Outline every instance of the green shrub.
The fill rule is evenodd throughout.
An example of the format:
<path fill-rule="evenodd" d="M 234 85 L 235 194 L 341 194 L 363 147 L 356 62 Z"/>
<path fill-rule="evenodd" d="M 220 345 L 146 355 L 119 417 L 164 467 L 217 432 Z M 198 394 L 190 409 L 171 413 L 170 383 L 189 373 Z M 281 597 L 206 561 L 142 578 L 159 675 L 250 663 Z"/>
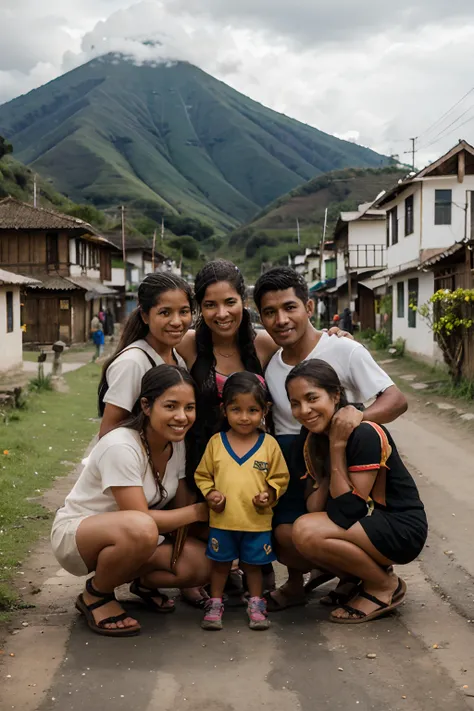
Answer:
<path fill-rule="evenodd" d="M 403 357 L 405 353 L 406 340 L 400 337 L 391 345 L 389 350 L 392 357 L 397 358 Z"/>
<path fill-rule="evenodd" d="M 38 372 L 38 376 L 30 380 L 28 384 L 28 388 L 30 392 L 36 392 L 36 393 L 53 390 L 51 379 L 51 375 L 44 375 Z"/>
<path fill-rule="evenodd" d="M 360 337 L 362 340 L 369 341 L 373 340 L 374 337 L 376 333 L 375 329 L 369 328 L 360 331 Z"/>
<path fill-rule="evenodd" d="M 387 335 L 384 332 L 380 331 L 374 334 L 372 341 L 376 350 L 384 350 L 388 348 L 390 344 L 390 341 Z"/>

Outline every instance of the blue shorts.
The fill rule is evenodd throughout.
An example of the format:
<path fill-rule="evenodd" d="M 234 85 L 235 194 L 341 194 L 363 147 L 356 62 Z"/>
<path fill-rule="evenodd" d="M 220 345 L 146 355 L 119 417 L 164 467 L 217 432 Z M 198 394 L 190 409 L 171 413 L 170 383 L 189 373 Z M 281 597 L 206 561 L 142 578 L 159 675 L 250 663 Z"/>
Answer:
<path fill-rule="evenodd" d="M 271 531 L 259 532 L 251 532 L 233 531 L 211 528 L 209 534 L 208 544 L 206 552 L 206 556 L 210 559 L 217 562 L 231 562 L 237 559 L 249 565 L 261 566 L 276 560 L 276 556 L 273 550 Z"/>

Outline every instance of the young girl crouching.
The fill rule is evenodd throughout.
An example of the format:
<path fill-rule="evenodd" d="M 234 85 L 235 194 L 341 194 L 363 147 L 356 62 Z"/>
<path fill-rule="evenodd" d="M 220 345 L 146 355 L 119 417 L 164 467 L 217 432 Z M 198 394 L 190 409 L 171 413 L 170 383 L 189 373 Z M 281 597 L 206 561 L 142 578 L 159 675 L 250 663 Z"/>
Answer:
<path fill-rule="evenodd" d="M 269 625 L 263 591 L 262 566 L 275 560 L 271 537 L 273 506 L 285 492 L 289 482 L 289 473 L 282 453 L 275 439 L 264 431 L 264 419 L 269 407 L 267 391 L 260 377 L 248 372 L 239 372 L 229 377 L 225 384 L 222 395 L 222 408 L 224 419 L 222 431 L 212 437 L 195 474 L 195 482 L 207 500 L 210 510 L 210 531 L 206 555 L 212 561 L 211 580 L 211 594 L 202 623 L 203 630 L 222 630 L 223 591 L 233 560 L 238 559 L 247 577 L 249 596 L 248 606 L 249 628 L 257 630 L 267 629 Z"/>

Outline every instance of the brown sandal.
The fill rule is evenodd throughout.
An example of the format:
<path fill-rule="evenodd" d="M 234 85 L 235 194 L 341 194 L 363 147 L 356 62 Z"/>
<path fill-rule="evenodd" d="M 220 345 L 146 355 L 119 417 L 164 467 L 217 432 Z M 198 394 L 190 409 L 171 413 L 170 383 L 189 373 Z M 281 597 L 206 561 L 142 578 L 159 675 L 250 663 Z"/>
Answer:
<path fill-rule="evenodd" d="M 398 577 L 398 585 L 392 596 L 390 603 L 386 603 L 373 596 L 361 589 L 357 594 L 358 597 L 362 597 L 378 605 L 378 608 L 371 613 L 366 613 L 347 604 L 341 605 L 340 609 L 347 611 L 351 617 L 339 617 L 331 613 L 329 621 L 340 624 L 359 624 L 373 620 L 386 615 L 399 606 L 405 599 L 407 587 L 405 581 Z"/>
<path fill-rule="evenodd" d="M 130 592 L 135 595 L 141 598 L 149 609 L 160 614 L 168 614 L 174 612 L 176 608 L 175 609 L 174 600 L 172 605 L 166 606 L 170 599 L 166 594 L 162 593 L 157 589 L 151 589 L 144 587 L 141 583 L 139 577 L 130 584 Z M 161 599 L 161 604 L 157 603 L 154 598 L 158 598 Z"/>
<path fill-rule="evenodd" d="M 100 599 L 95 602 L 88 605 L 84 602 L 83 594 L 80 594 L 76 600 L 75 606 L 78 611 L 85 616 L 88 627 L 94 632 L 103 636 L 120 637 L 131 637 L 139 634 L 141 629 L 141 625 L 137 625 L 121 628 L 106 628 L 105 625 L 109 624 L 113 624 L 124 620 L 130 616 L 127 611 L 115 616 L 108 617 L 98 622 L 95 621 L 92 611 L 100 608 L 112 601 L 116 601 L 115 593 L 104 593 L 94 589 L 91 577 L 86 582 L 86 591 L 91 595 Z"/>

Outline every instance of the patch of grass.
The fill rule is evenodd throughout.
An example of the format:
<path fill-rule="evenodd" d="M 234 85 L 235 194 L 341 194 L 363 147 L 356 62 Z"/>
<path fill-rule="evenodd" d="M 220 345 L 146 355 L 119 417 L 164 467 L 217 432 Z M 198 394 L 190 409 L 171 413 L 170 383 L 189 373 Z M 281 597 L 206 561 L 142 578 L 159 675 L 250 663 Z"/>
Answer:
<path fill-rule="evenodd" d="M 441 384 L 437 387 L 437 393 L 450 397 L 466 400 L 472 403 L 474 399 L 474 380 L 462 379 L 459 383 L 455 384 L 449 381 Z"/>
<path fill-rule="evenodd" d="M 40 498 L 42 493 L 50 487 L 56 477 L 68 474 L 72 467 L 71 462 L 75 463 L 81 458 L 86 447 L 98 429 L 97 422 L 91 421 L 96 415 L 97 388 L 100 372 L 100 365 L 90 364 L 65 376 L 70 389 L 68 393 L 45 391 L 30 396 L 27 408 L 18 412 L 18 417 L 0 424 L 0 485 L 2 494 L 0 498 L 0 612 L 18 603 L 14 589 L 13 581 L 21 563 L 39 535 L 47 535 L 53 515 L 41 505 Z"/>
<path fill-rule="evenodd" d="M 46 391 L 51 391 L 53 388 L 52 384 L 51 375 L 47 375 L 41 374 L 31 379 L 28 384 L 28 388 L 30 392 L 34 392 L 38 393 Z"/>

